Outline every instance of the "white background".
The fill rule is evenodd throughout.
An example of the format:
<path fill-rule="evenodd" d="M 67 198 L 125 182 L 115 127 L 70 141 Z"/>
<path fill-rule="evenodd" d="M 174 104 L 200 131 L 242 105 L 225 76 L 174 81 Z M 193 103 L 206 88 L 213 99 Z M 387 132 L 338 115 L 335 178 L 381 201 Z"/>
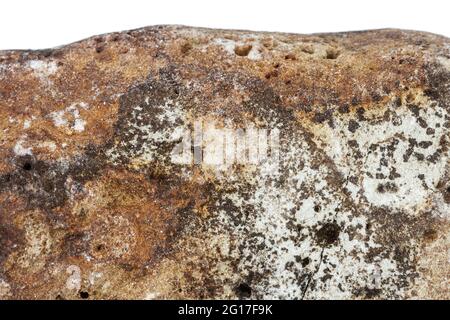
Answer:
<path fill-rule="evenodd" d="M 277 31 L 298 33 L 331 32 L 391 27 L 426 31 L 440 34 L 450 37 L 450 0 L 393 0 L 359 1 L 342 0 L 328 1 L 324 0 L 292 1 L 279 0 L 265 1 L 225 0 L 215 1 L 187 0 L 183 1 L 165 0 L 148 1 L 140 0 L 28 0 L 5 0 L 0 3 L 0 49 L 37 49 L 58 46 L 98 34 L 129 29 L 158 24 L 180 24 L 215 28 L 244 29 L 259 31 Z"/>

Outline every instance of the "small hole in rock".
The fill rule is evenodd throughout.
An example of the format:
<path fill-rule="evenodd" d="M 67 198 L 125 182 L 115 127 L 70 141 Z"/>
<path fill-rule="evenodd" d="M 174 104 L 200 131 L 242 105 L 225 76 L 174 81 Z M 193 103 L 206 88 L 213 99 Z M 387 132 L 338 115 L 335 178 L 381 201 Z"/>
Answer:
<path fill-rule="evenodd" d="M 319 212 L 321 209 L 320 205 L 315 205 L 314 207 L 314 211 L 317 212 Z"/>
<path fill-rule="evenodd" d="M 100 244 L 96 246 L 96 251 L 102 251 L 104 249 L 104 245 L 102 244 Z"/>
<path fill-rule="evenodd" d="M 339 55 L 339 51 L 333 48 L 329 49 L 327 49 L 326 52 L 326 58 L 329 59 L 336 59 Z"/>
<path fill-rule="evenodd" d="M 84 299 L 88 299 L 89 297 L 89 293 L 85 291 L 80 291 L 79 294 L 80 298 Z"/>
<path fill-rule="evenodd" d="M 32 165 L 31 162 L 25 162 L 22 167 L 24 169 L 22 170 L 30 171 L 32 169 Z"/>
<path fill-rule="evenodd" d="M 247 298 L 251 296 L 252 290 L 250 286 L 246 283 L 242 283 L 237 286 L 236 291 L 237 295 L 242 298 Z"/>

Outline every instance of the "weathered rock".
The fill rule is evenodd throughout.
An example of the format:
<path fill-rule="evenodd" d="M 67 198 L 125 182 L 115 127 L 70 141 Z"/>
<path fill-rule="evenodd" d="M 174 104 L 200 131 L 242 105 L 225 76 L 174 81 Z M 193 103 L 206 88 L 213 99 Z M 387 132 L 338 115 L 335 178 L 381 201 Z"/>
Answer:
<path fill-rule="evenodd" d="M 348 33 L 302 35 L 201 29 L 172 26 L 161 26 L 99 36 L 48 51 L 0 51 L 0 298 L 30 299 L 39 298 L 286 298 L 290 299 L 345 298 L 449 298 L 450 194 L 449 174 L 450 82 L 450 40 L 444 37 L 413 31 L 383 30 Z"/>

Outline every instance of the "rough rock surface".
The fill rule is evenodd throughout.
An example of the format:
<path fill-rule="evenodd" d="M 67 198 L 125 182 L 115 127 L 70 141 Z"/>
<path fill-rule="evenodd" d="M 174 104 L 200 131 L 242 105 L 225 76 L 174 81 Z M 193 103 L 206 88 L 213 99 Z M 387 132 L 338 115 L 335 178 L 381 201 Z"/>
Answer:
<path fill-rule="evenodd" d="M 0 52 L 0 299 L 201 298 L 376 299 L 430 298 L 449 299 L 450 199 L 449 135 L 450 121 L 450 39 L 422 32 L 387 30 L 310 35 L 214 30 L 175 26 L 155 26 L 127 32 L 107 34 L 50 50 Z M 265 133 L 279 132 L 279 146 L 251 142 L 250 130 Z M 238 152 L 219 138 L 229 133 L 244 132 Z M 201 140 L 188 144 L 198 122 L 210 131 Z M 187 141 L 189 152 L 183 161 L 177 161 L 173 150 Z M 267 158 L 251 160 L 254 145 L 267 147 Z M 236 151 L 243 161 L 215 161 Z"/>

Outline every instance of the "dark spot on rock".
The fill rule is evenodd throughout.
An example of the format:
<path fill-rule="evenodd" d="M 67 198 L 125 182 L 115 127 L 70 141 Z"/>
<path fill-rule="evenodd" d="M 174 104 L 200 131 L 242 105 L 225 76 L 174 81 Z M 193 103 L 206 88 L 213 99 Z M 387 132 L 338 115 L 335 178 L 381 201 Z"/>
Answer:
<path fill-rule="evenodd" d="M 286 263 L 285 266 L 285 270 L 292 270 L 294 267 L 294 262 L 292 261 L 290 261 Z"/>
<path fill-rule="evenodd" d="M 334 126 L 333 120 L 332 115 L 333 117 L 333 110 L 331 109 L 329 109 L 323 112 L 317 112 L 314 114 L 313 121 L 316 123 L 322 123 L 327 122 L 330 127 L 333 128 Z"/>
<path fill-rule="evenodd" d="M 240 298 L 249 298 L 251 295 L 252 294 L 252 290 L 250 286 L 246 283 L 240 283 L 235 289 L 236 295 Z"/>
<path fill-rule="evenodd" d="M 116 42 L 120 40 L 120 38 L 118 34 L 113 34 L 115 35 L 112 35 L 110 39 L 112 42 Z"/>
<path fill-rule="evenodd" d="M 431 128 L 427 128 L 426 130 L 426 134 L 429 135 L 433 135 L 435 133 L 435 129 Z"/>
<path fill-rule="evenodd" d="M 378 102 L 380 101 L 382 97 L 376 92 L 372 92 L 371 95 L 371 97 L 374 102 Z"/>
<path fill-rule="evenodd" d="M 306 267 L 310 262 L 310 258 L 307 257 L 303 259 L 302 258 L 301 263 L 302 267 Z"/>
<path fill-rule="evenodd" d="M 440 154 L 441 152 L 439 148 L 437 151 L 432 154 L 428 156 L 427 157 L 426 159 L 434 164 L 436 164 L 438 160 L 439 160 L 441 156 Z"/>
<path fill-rule="evenodd" d="M 351 176 L 348 178 L 349 179 L 347 180 L 355 185 L 359 184 L 358 183 L 358 178 L 355 176 Z"/>
<path fill-rule="evenodd" d="M 366 287 L 366 288 L 361 289 L 356 292 L 355 293 L 356 296 L 363 297 L 366 299 L 373 299 L 379 296 L 382 292 L 382 290 L 380 289 L 374 288 L 370 288 Z"/>
<path fill-rule="evenodd" d="M 317 241 L 322 245 L 328 246 L 333 244 L 337 242 L 339 237 L 340 231 L 340 227 L 335 223 L 325 223 L 316 233 Z"/>
<path fill-rule="evenodd" d="M 406 162 L 408 161 L 410 157 L 413 154 L 414 150 L 414 149 L 417 145 L 417 141 L 413 138 L 409 138 L 408 141 L 409 145 L 403 156 L 403 161 Z"/>
<path fill-rule="evenodd" d="M 433 229 L 426 229 L 423 234 L 424 239 L 427 241 L 432 241 L 436 239 L 437 237 L 437 231 Z"/>
<path fill-rule="evenodd" d="M 273 70 L 265 74 L 265 78 L 268 79 L 272 78 L 273 77 L 277 77 L 278 75 L 279 74 L 277 70 Z"/>
<path fill-rule="evenodd" d="M 421 148 L 425 149 L 432 145 L 432 142 L 430 141 L 422 141 L 418 143 L 418 146 Z"/>
<path fill-rule="evenodd" d="M 183 55 L 185 55 L 193 48 L 192 44 L 186 41 L 187 42 L 185 42 L 180 46 L 180 50 Z"/>
<path fill-rule="evenodd" d="M 423 161 L 425 158 L 424 154 L 418 152 L 414 152 L 414 155 L 418 161 Z"/>
<path fill-rule="evenodd" d="M 349 113 L 349 105 L 347 104 L 346 104 L 339 106 L 338 111 L 338 112 L 342 114 L 346 114 Z"/>
<path fill-rule="evenodd" d="M 418 117 L 416 118 L 419 125 L 421 127 L 425 129 L 429 126 L 428 125 L 426 121 L 421 117 Z"/>
<path fill-rule="evenodd" d="M 419 117 L 420 113 L 420 109 L 417 105 L 411 104 L 410 105 L 409 103 L 408 108 L 414 116 Z"/>
<path fill-rule="evenodd" d="M 50 49 L 45 49 L 41 50 L 37 50 L 36 53 L 38 57 L 47 58 L 51 56 L 53 52 L 52 51 L 54 50 Z"/>
<path fill-rule="evenodd" d="M 79 294 L 80 298 L 83 299 L 88 299 L 89 297 L 89 293 L 86 291 L 80 291 Z"/>
<path fill-rule="evenodd" d="M 98 46 L 97 46 L 95 50 L 96 50 L 96 53 L 100 53 L 104 51 L 105 47 L 102 45 Z"/>
<path fill-rule="evenodd" d="M 355 106 L 361 103 L 361 100 L 357 97 L 353 97 L 351 101 L 351 103 L 354 107 Z"/>
<path fill-rule="evenodd" d="M 317 212 L 319 212 L 321 210 L 321 206 L 319 205 L 315 205 L 314 207 L 314 211 Z"/>
<path fill-rule="evenodd" d="M 395 180 L 397 178 L 401 177 L 401 176 L 397 171 L 395 167 L 393 167 L 390 171 L 388 178 L 391 180 Z"/>
<path fill-rule="evenodd" d="M 415 96 L 413 93 L 408 93 L 406 97 L 406 102 L 409 103 L 413 103 L 416 97 Z"/>
<path fill-rule="evenodd" d="M 358 128 L 360 127 L 359 123 L 352 119 L 349 122 L 348 126 L 348 130 L 353 133 L 355 133 Z"/>
<path fill-rule="evenodd" d="M 351 148 L 358 148 L 359 145 L 357 141 L 355 140 L 350 140 L 349 139 L 348 144 Z"/>
<path fill-rule="evenodd" d="M 383 116 L 383 120 L 387 122 L 389 122 L 391 118 L 392 114 L 391 110 L 388 109 L 384 112 Z"/>
<path fill-rule="evenodd" d="M 389 182 L 382 184 L 381 182 L 377 187 L 377 192 L 382 193 L 394 193 L 398 191 L 398 189 L 397 185 L 391 182 Z"/>
<path fill-rule="evenodd" d="M 27 161 L 23 163 L 22 168 L 22 169 L 26 171 L 30 171 L 32 168 L 32 163 L 28 161 Z"/>
<path fill-rule="evenodd" d="M 359 121 L 365 121 L 366 119 L 364 115 L 365 113 L 365 109 L 363 107 L 359 107 L 356 111 L 357 116 Z"/>
<path fill-rule="evenodd" d="M 384 179 L 385 177 L 385 175 L 381 173 L 376 173 L 376 176 L 375 174 L 376 179 Z"/>
<path fill-rule="evenodd" d="M 450 204 L 450 186 L 447 187 L 447 188 L 442 191 L 444 200 L 447 204 Z"/>

